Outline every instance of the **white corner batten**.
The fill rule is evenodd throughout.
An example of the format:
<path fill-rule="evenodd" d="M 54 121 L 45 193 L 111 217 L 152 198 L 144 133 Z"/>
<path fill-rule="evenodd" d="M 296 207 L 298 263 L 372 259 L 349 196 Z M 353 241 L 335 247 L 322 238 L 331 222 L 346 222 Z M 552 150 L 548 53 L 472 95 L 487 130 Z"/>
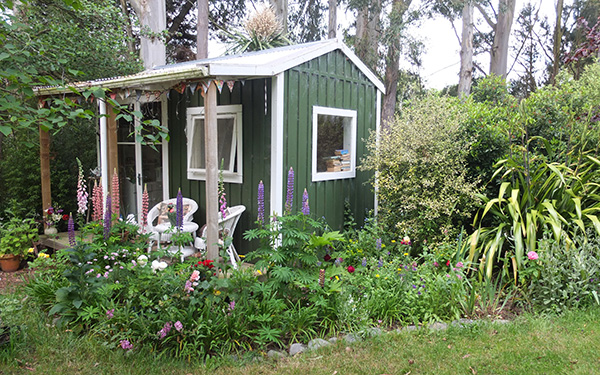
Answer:
<path fill-rule="evenodd" d="M 379 90 L 377 90 L 376 101 L 376 149 L 379 150 L 381 125 L 381 106 L 382 92 Z M 377 218 L 378 210 L 378 205 L 379 177 L 379 173 L 377 170 L 375 173 L 375 184 L 374 188 L 375 192 L 374 197 L 374 214 Z"/>
<path fill-rule="evenodd" d="M 100 154 L 101 176 L 101 183 L 103 195 L 103 207 L 106 207 L 106 202 L 108 191 L 108 177 L 109 173 L 108 168 L 108 141 L 107 118 L 107 113 L 106 102 L 100 98 L 98 101 L 98 107 L 100 119 L 99 118 L 100 134 Z"/>
<path fill-rule="evenodd" d="M 271 166 L 270 201 L 270 213 L 280 215 L 283 213 L 283 189 L 284 173 L 283 158 L 284 128 L 283 124 L 284 120 L 284 73 L 280 73 L 272 78 L 272 94 L 271 105 L 272 109 L 271 124 Z"/>

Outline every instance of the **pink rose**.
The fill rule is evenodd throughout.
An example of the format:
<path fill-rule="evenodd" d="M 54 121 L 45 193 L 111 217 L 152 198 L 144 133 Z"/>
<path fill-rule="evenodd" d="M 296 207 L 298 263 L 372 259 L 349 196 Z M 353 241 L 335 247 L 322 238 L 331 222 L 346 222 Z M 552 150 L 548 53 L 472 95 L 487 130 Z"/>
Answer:
<path fill-rule="evenodd" d="M 192 281 L 194 282 L 199 280 L 200 276 L 200 272 L 198 270 L 194 270 L 191 276 L 190 277 L 190 281 Z"/>
<path fill-rule="evenodd" d="M 527 253 L 528 259 L 531 260 L 536 260 L 538 259 L 538 255 L 535 251 L 531 251 Z"/>

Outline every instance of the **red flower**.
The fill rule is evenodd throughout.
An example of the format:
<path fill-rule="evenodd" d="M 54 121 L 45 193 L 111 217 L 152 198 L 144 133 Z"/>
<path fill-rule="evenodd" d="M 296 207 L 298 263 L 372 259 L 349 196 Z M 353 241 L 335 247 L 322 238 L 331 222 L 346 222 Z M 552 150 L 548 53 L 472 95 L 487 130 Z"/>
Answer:
<path fill-rule="evenodd" d="M 69 219 L 69 215 L 66 214 L 62 216 L 62 218 L 64 221 L 68 221 Z"/>
<path fill-rule="evenodd" d="M 215 266 L 214 265 L 210 264 L 214 261 L 212 260 L 207 259 L 202 262 L 202 265 L 206 266 L 210 269 L 211 269 Z"/>
<path fill-rule="evenodd" d="M 327 253 L 324 257 L 325 262 L 326 261 L 330 261 L 331 260 L 331 256 L 328 254 Z"/>
<path fill-rule="evenodd" d="M 450 260 L 448 260 L 446 264 L 446 266 L 450 266 Z"/>
<path fill-rule="evenodd" d="M 348 266 L 347 269 L 349 273 L 353 273 L 355 270 L 356 269 L 352 266 Z"/>

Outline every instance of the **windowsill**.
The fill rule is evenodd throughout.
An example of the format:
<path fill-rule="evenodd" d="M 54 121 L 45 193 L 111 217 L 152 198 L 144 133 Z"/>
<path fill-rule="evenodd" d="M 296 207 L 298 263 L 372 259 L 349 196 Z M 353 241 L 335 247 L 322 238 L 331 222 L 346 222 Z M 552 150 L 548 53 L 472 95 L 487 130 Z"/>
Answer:
<path fill-rule="evenodd" d="M 223 182 L 228 183 L 232 183 L 243 184 L 243 176 L 242 174 L 223 171 Z M 197 180 L 206 181 L 206 170 L 188 170 L 187 175 L 188 180 Z"/>
<path fill-rule="evenodd" d="M 356 173 L 354 169 L 350 171 L 338 172 L 318 172 L 313 174 L 312 179 L 313 182 L 335 180 L 352 178 L 356 178 Z"/>

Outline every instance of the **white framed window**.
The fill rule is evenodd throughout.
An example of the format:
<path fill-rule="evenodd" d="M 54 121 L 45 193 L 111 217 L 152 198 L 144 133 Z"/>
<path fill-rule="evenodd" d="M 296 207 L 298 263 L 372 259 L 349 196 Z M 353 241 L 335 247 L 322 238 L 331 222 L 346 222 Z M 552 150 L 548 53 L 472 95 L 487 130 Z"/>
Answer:
<path fill-rule="evenodd" d="M 243 183 L 242 164 L 242 105 L 226 105 L 217 107 L 218 147 L 219 168 L 223 162 L 223 178 L 224 182 L 233 183 Z M 193 107 L 187 109 L 187 122 L 186 126 L 187 142 L 187 169 L 188 179 L 201 180 L 206 180 L 205 149 L 204 107 Z"/>
<path fill-rule="evenodd" d="M 312 181 L 321 181 L 351 178 L 356 177 L 356 147 L 357 125 L 357 112 L 353 110 L 316 106 L 313 106 L 313 120 L 312 165 Z"/>

